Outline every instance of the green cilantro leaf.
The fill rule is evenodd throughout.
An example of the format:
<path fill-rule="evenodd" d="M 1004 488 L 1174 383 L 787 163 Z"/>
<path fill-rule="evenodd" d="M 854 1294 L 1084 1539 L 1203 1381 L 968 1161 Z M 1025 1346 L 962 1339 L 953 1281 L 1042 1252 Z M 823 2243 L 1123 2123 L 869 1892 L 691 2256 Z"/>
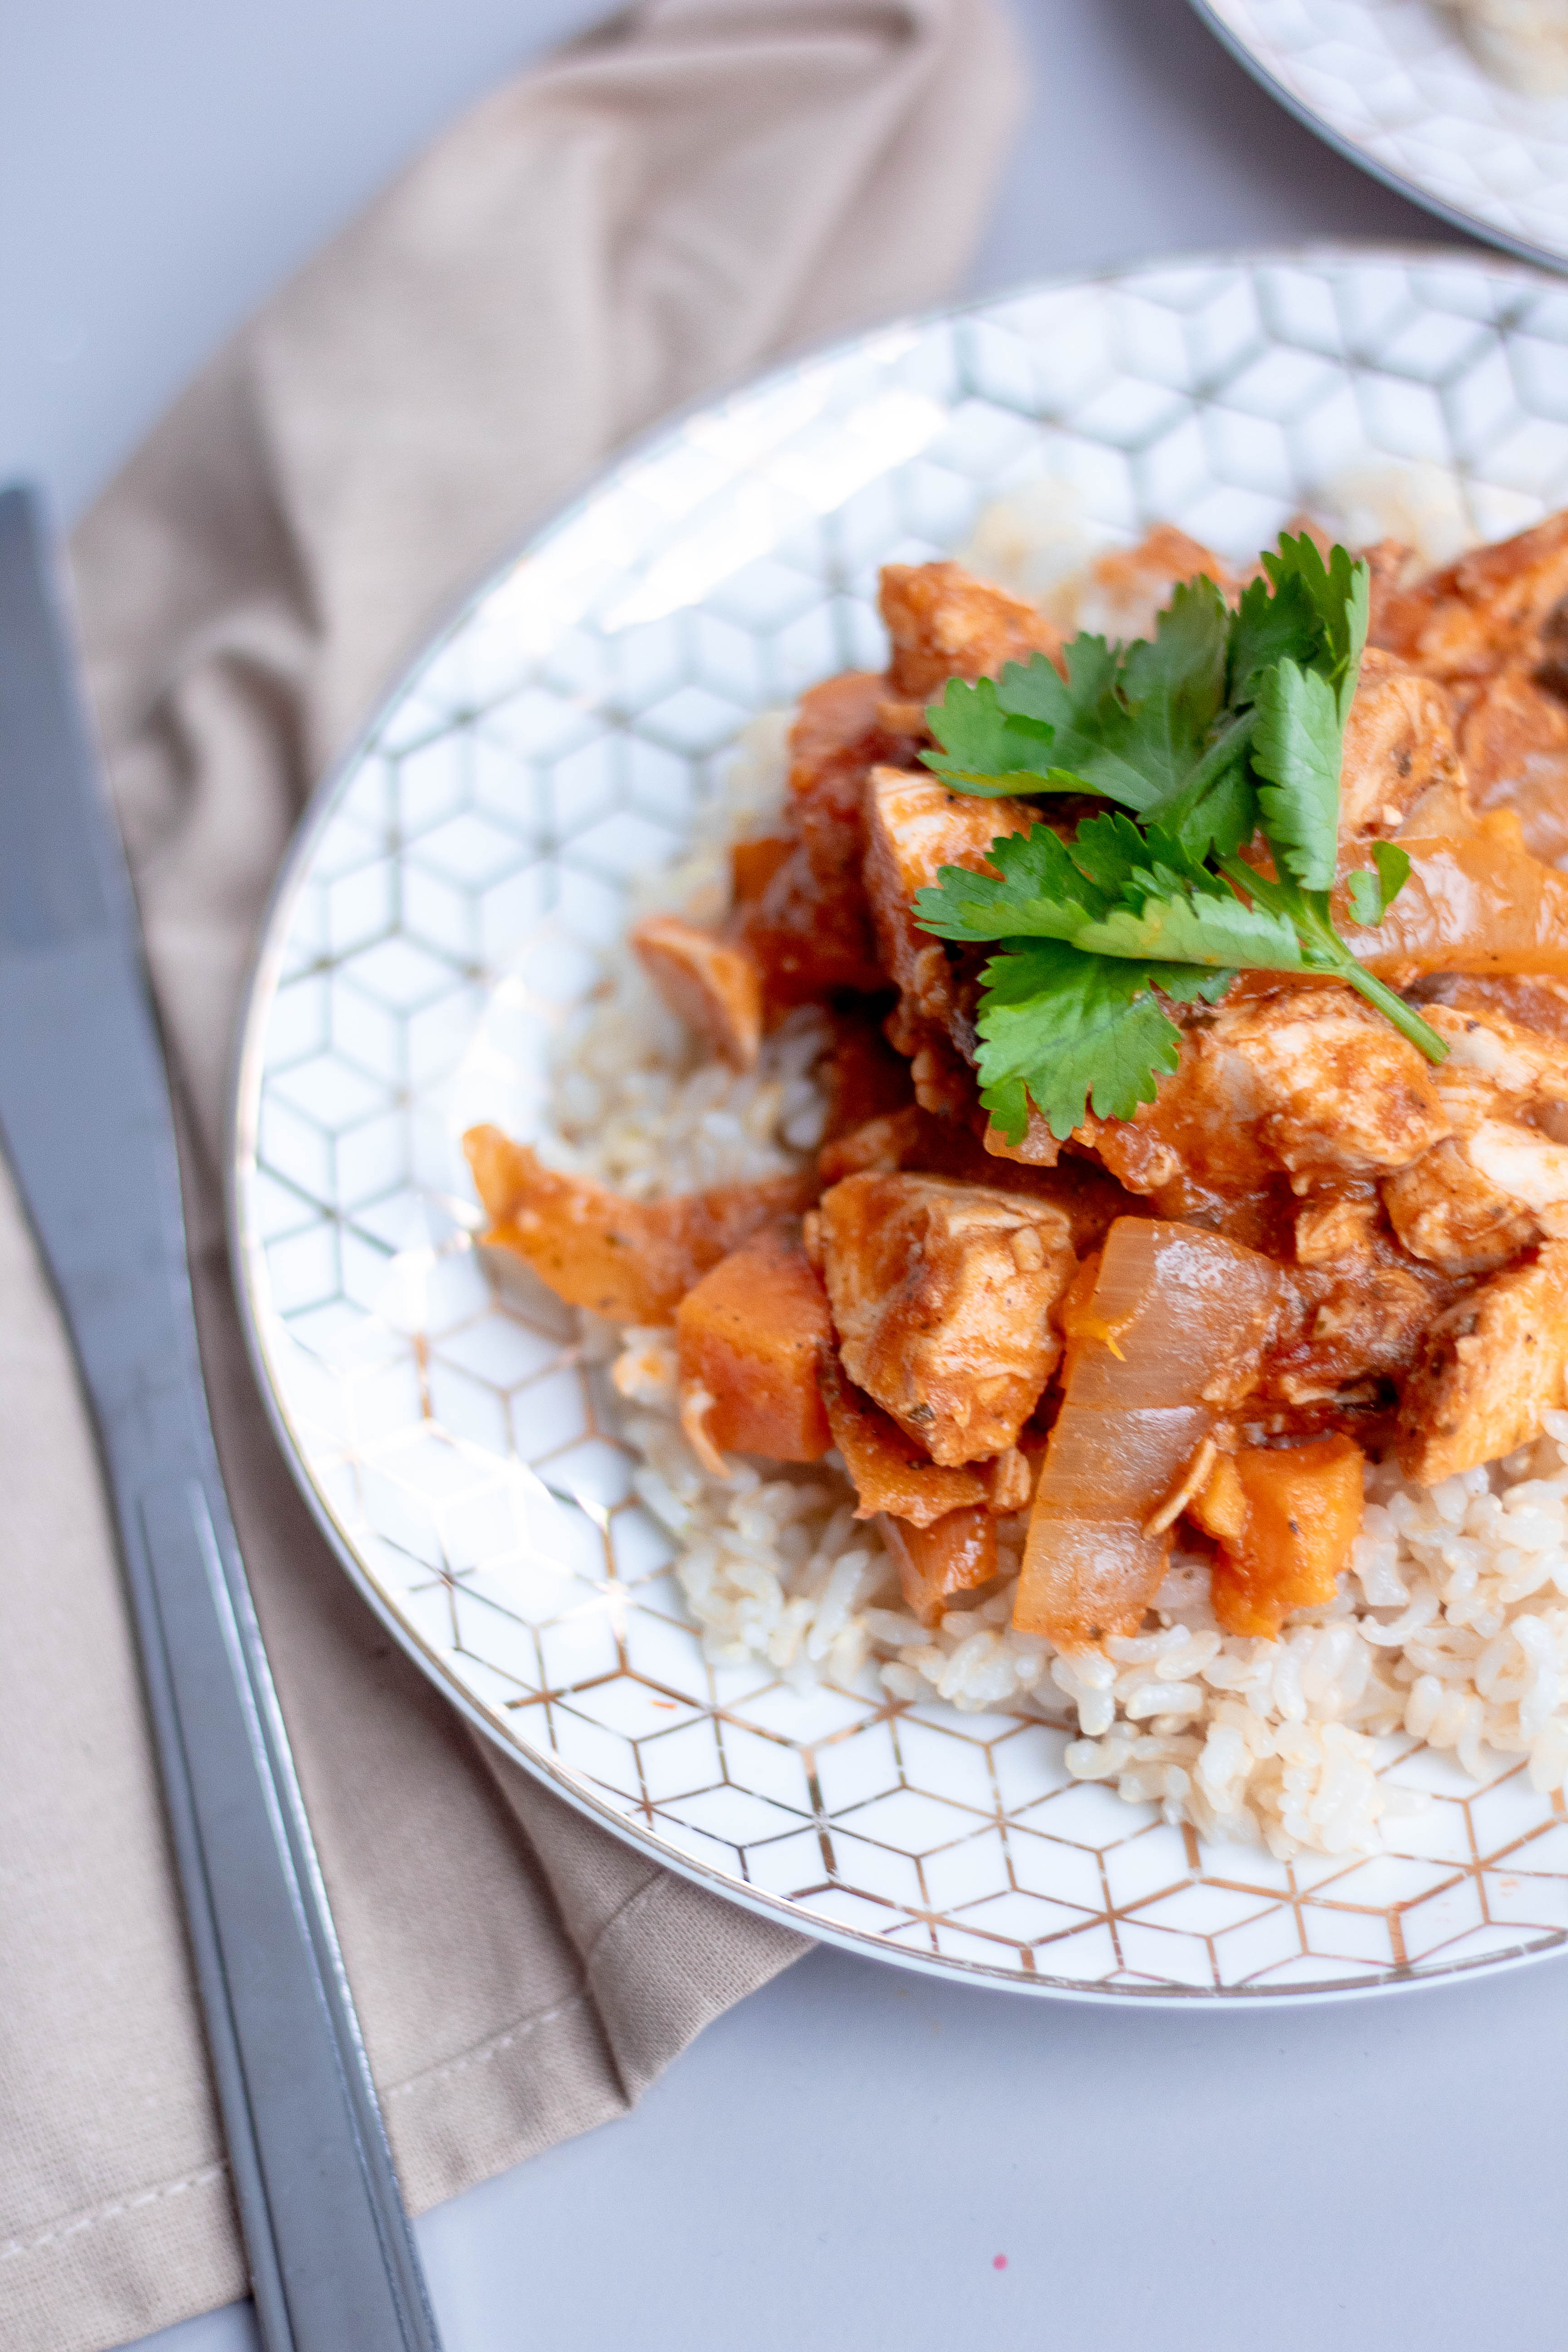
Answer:
<path fill-rule="evenodd" d="M 1379 840 L 1372 845 L 1375 873 L 1360 868 L 1349 877 L 1349 898 L 1354 921 L 1367 928 L 1377 928 L 1411 872 L 1411 863 L 1408 854 L 1394 843 Z"/>
<path fill-rule="evenodd" d="M 1321 674 L 1285 658 L 1261 675 L 1251 756 L 1254 768 L 1266 780 L 1258 793 L 1262 824 L 1278 861 L 1308 890 L 1329 890 L 1336 870 L 1342 726 L 1333 687 Z"/>
<path fill-rule="evenodd" d="M 1310 664 L 1321 649 L 1321 627 L 1310 596 L 1299 575 L 1291 572 L 1276 584 L 1266 575 L 1252 580 L 1241 593 L 1232 628 L 1228 676 L 1228 702 L 1236 708 L 1254 703 L 1262 676 L 1287 657 L 1304 667 Z"/>
<path fill-rule="evenodd" d="M 1215 584 L 1202 579 L 1174 590 L 1170 606 L 1157 617 L 1155 639 L 1113 651 L 1099 637 L 1080 636 L 1064 648 L 1065 679 L 1040 656 L 1025 671 L 1005 670 L 1001 692 L 1005 706 L 1052 726 L 1054 757 L 1106 797 L 1141 812 L 1181 788 L 1202 755 L 1223 698 L 1228 614 Z"/>
<path fill-rule="evenodd" d="M 1235 895 L 1215 896 L 1190 888 L 1162 897 L 1148 896 L 1140 910 L 1119 907 L 1102 919 L 1083 923 L 1075 936 L 1075 943 L 1088 952 L 1220 969 L 1247 968 L 1299 971 L 1305 967 L 1295 926 L 1258 905 L 1247 906 Z"/>
<path fill-rule="evenodd" d="M 1180 794 L 1202 759 L 1224 700 L 1229 616 L 1215 583 L 1201 579 L 1176 588 L 1151 642 L 1137 642 L 1123 653 L 1096 636 L 1080 635 L 1064 649 L 1065 678 L 1043 654 L 1005 667 L 999 681 L 952 682 L 927 717 L 942 751 L 921 755 L 926 764 L 954 789 L 968 792 L 1089 791 L 1142 812 Z"/>
<path fill-rule="evenodd" d="M 994 875 L 949 866 L 940 868 L 938 884 L 917 893 L 914 916 L 922 929 L 960 941 L 1032 937 L 1069 941 L 1090 913 L 1103 911 L 1110 902 L 1075 863 L 1074 856 L 1049 826 L 1037 824 L 1026 833 L 996 839 L 987 852 Z"/>
<path fill-rule="evenodd" d="M 985 677 L 972 685 L 956 677 L 948 683 L 942 701 L 927 709 L 928 723 L 943 751 L 921 755 L 926 764 L 955 791 L 985 796 L 1060 791 L 1082 792 L 1087 788 L 1082 779 L 1063 772 L 1060 762 L 1050 756 L 1054 730 L 1041 719 L 1006 708 L 996 682 Z M 1034 657 L 1051 668 L 1042 655 Z"/>
<path fill-rule="evenodd" d="M 987 993 L 979 1022 L 981 1099 L 1010 1142 L 1021 1141 L 1028 1122 L 1026 1096 L 1032 1096 L 1059 1141 L 1082 1124 L 1090 1097 L 1098 1116 L 1126 1118 L 1156 1095 L 1155 1075 L 1173 1072 L 1179 1059 L 1180 1032 L 1157 1004 L 1143 968 L 1117 959 L 1085 956 L 1055 942 L 1041 941 L 991 960 L 984 975 Z"/>
<path fill-rule="evenodd" d="M 1287 916 L 1245 901 L 1229 883 L 1192 857 L 1178 840 L 1115 813 L 1082 823 L 1069 849 L 1047 825 L 994 842 L 988 855 L 994 875 L 945 866 L 937 884 L 918 895 L 915 919 L 927 932 L 959 940 L 1045 939 L 1076 946 L 1088 953 L 1208 967 L 1302 968 L 1297 932 Z"/>
<path fill-rule="evenodd" d="M 1141 825 L 1119 813 L 1108 813 L 1080 824 L 1071 847 L 1071 860 L 1111 901 L 1129 897 L 1134 904 L 1150 896 L 1162 896 L 1188 886 L 1229 899 L 1234 896 L 1226 884 L 1177 835 L 1153 825 Z"/>
<path fill-rule="evenodd" d="M 1102 638 L 1087 635 L 1077 637 L 1064 648 L 1065 678 L 1043 654 L 1034 655 L 1027 665 L 1005 665 L 996 688 L 999 709 L 1013 720 L 1044 730 L 1056 770 L 1075 779 L 1074 789 L 1100 793 L 1138 809 L 1156 796 L 1157 786 L 1143 773 L 1131 740 L 1137 726 L 1118 688 L 1122 656 Z M 925 754 L 926 763 L 944 772 L 932 755 Z M 973 696 L 979 687 L 963 689 Z"/>
<path fill-rule="evenodd" d="M 1224 702 L 1230 615 L 1216 583 L 1203 576 L 1174 587 L 1170 605 L 1157 616 L 1154 640 L 1135 642 L 1127 649 L 1120 684 L 1131 724 L 1121 747 L 1124 757 L 1134 750 L 1142 776 L 1157 780 L 1161 788 L 1153 798 L 1129 803 L 1150 811 L 1182 790 L 1203 754 Z"/>
<path fill-rule="evenodd" d="M 1415 1010 L 1357 962 L 1332 926 L 1329 895 L 1336 877 L 1342 745 L 1368 626 L 1369 571 L 1337 546 L 1326 560 L 1310 536 L 1283 534 L 1232 613 L 1206 578 L 1176 587 L 1150 639 L 1122 648 L 1085 635 L 1065 648 L 1061 672 L 1041 654 L 974 685 L 954 680 L 928 715 L 941 750 L 922 756 L 952 789 L 983 794 L 1094 793 L 1117 805 L 1079 824 L 1069 842 L 1044 824 L 993 842 L 983 874 L 948 866 L 915 902 L 920 926 L 949 940 L 1001 944 L 984 970 L 977 1028 L 982 1100 L 1012 1141 L 1025 1133 L 1032 1098 L 1060 1139 L 1083 1121 L 1087 1102 L 1103 1118 L 1131 1118 L 1176 1063 L 1180 1035 L 1157 999 L 1216 998 L 1239 969 L 1331 972 L 1344 980 L 1434 1060 L 1446 1049 Z M 1371 872 L 1350 877 L 1356 921 L 1375 927 L 1411 869 L 1405 852 L 1379 842 Z M 1274 861 L 1272 877 L 1238 855 L 1259 829 Z"/>
<path fill-rule="evenodd" d="M 1257 791 L 1247 758 L 1247 737 L 1243 734 L 1238 741 L 1217 740 L 1192 778 L 1182 803 L 1154 811 L 1163 827 L 1173 828 L 1185 849 L 1195 858 L 1233 854 L 1255 835 L 1259 816 Z"/>
<path fill-rule="evenodd" d="M 1304 533 L 1295 538 L 1281 533 L 1277 552 L 1263 554 L 1262 562 L 1278 597 L 1290 590 L 1300 592 L 1310 604 L 1321 635 L 1320 650 L 1313 665 L 1335 690 L 1341 727 L 1344 724 L 1353 695 L 1368 627 L 1370 612 L 1370 570 L 1364 562 L 1353 560 L 1344 547 L 1335 545 L 1326 564 L 1315 541 Z"/>
<path fill-rule="evenodd" d="M 1100 1118 L 1126 1118 L 1156 1096 L 1157 1076 L 1176 1069 L 1181 1034 L 1156 1000 L 1155 987 L 1176 1001 L 1218 997 L 1235 976 L 1233 971 L 1205 971 L 1080 953 L 1056 942 L 1034 941 L 991 960 L 984 974 L 987 992 L 979 1024 L 981 1101 L 1010 1143 L 1023 1139 L 1032 1097 L 1059 1141 L 1082 1124 L 1089 1104 Z"/>

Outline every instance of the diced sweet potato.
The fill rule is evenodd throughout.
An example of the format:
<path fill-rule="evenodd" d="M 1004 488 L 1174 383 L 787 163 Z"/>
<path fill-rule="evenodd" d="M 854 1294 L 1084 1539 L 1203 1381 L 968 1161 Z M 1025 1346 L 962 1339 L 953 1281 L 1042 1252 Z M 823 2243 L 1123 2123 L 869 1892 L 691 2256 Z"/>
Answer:
<path fill-rule="evenodd" d="M 868 1518 L 884 1511 L 921 1529 L 954 1511 L 984 1505 L 988 1482 L 978 1469 L 939 1467 L 884 1412 L 849 1381 L 832 1348 L 825 1348 L 819 1360 L 819 1382 L 835 1444 L 843 1458 L 859 1499 L 856 1517 Z"/>
<path fill-rule="evenodd" d="M 788 1177 L 722 1186 L 652 1203 L 631 1202 L 593 1181 L 546 1169 L 531 1148 L 513 1142 L 492 1125 L 471 1129 L 463 1139 L 478 1192 L 491 1223 L 485 1241 L 517 1254 L 562 1299 L 623 1324 L 668 1323 L 680 1301 L 698 1278 L 761 1228 L 808 1206 L 815 1186 L 808 1177 Z"/>
<path fill-rule="evenodd" d="M 675 1313 L 681 1423 L 705 1465 L 721 1474 L 725 1452 L 758 1454 L 777 1461 L 811 1462 L 826 1452 L 832 1438 L 818 1384 L 818 1353 L 832 1337 L 826 1292 L 797 1241 L 787 1230 L 772 1228 L 727 1255 L 688 1292 Z"/>
<path fill-rule="evenodd" d="M 1280 1270 L 1265 1256 L 1198 1228 L 1163 1221 L 1122 1218 L 1112 1224 L 1091 1285 L 1081 1272 L 1061 1309 L 1068 1343 L 1064 1402 L 1051 1432 L 1037 1488 L 1013 1622 L 1017 1630 L 1045 1634 L 1063 1648 L 1087 1647 L 1111 1633 L 1134 1633 L 1163 1575 L 1169 1539 L 1162 1510 L 1208 1436 L 1219 1410 L 1240 1402 L 1255 1381 L 1279 1294 Z"/>
<path fill-rule="evenodd" d="M 762 992 L 759 967 L 743 946 L 726 944 L 711 933 L 678 917 L 661 916 L 640 922 L 630 933 L 630 942 L 650 979 L 671 1011 L 737 1070 L 750 1070 L 757 1061 L 762 1034 Z"/>
<path fill-rule="evenodd" d="M 1213 1601 L 1220 1624 L 1231 1633 L 1277 1639 L 1284 1617 L 1294 1610 L 1331 1601 L 1363 1521 L 1363 1456 L 1349 1437 L 1332 1435 L 1286 1449 L 1244 1448 L 1236 1456 L 1219 1456 L 1203 1493 L 1189 1507 L 1189 1515 L 1221 1545 L 1213 1577 Z"/>
<path fill-rule="evenodd" d="M 951 1512 L 923 1528 L 885 1514 L 880 1522 L 884 1538 L 898 1565 L 905 1605 L 922 1624 L 934 1625 L 941 1618 L 944 1602 L 953 1595 L 986 1584 L 997 1572 L 997 1559 L 994 1520 L 986 1510 L 973 1507 Z"/>
<path fill-rule="evenodd" d="M 847 1178 L 824 1196 L 820 1213 L 825 1276 L 847 1370 L 937 1462 L 952 1465 L 993 1456 L 1015 1444 L 1061 1352 L 1051 1312 L 1076 1267 L 1068 1219 L 1053 1205 L 1021 1194 L 923 1175 L 864 1173 Z"/>

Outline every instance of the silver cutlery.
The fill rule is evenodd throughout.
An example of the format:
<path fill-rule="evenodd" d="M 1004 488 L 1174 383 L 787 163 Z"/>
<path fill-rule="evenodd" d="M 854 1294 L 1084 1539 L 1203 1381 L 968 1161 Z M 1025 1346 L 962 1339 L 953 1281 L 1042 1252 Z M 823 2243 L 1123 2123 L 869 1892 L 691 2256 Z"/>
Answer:
<path fill-rule="evenodd" d="M 222 1482 L 199 1363 L 169 1095 L 132 895 L 87 717 L 39 496 L 21 486 L 0 492 L 0 1134 L 65 1313 L 94 1415 L 127 1578 L 262 2339 L 268 2352 L 438 2352 L 437 2341 Z"/>

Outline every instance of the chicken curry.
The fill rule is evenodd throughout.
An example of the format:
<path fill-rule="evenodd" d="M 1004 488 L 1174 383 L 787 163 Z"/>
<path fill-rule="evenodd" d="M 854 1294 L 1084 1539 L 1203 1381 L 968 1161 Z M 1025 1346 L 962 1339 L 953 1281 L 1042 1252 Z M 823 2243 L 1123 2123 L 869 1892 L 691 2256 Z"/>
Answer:
<path fill-rule="evenodd" d="M 1068 1130 L 1026 1091 L 1011 1118 L 983 1104 L 984 950 L 924 917 L 945 877 L 994 878 L 1013 845 L 1068 829 L 1094 802 L 957 786 L 931 752 L 940 696 L 1043 662 L 1067 677 L 1070 649 L 1038 609 L 945 562 L 883 571 L 889 669 L 834 677 L 805 694 L 794 724 L 785 814 L 770 834 L 734 845 L 732 912 L 716 930 L 660 916 L 632 937 L 651 982 L 712 1052 L 742 1070 L 795 1007 L 817 1005 L 831 1026 L 826 1136 L 802 1174 L 640 1203 L 552 1169 L 490 1127 L 466 1139 L 492 1242 L 520 1254 L 563 1299 L 623 1325 L 674 1326 L 683 1430 L 714 1475 L 731 1453 L 804 1464 L 836 1449 L 924 1622 L 996 1575 L 996 1520 L 1028 1513 L 1014 1624 L 1071 1651 L 1139 1630 L 1175 1542 L 1212 1557 L 1214 1607 L 1225 1630 L 1272 1637 L 1289 1612 L 1330 1601 L 1360 1526 L 1363 1460 L 1387 1455 L 1428 1485 L 1509 1454 L 1537 1435 L 1568 1379 L 1568 515 L 1427 575 L 1394 543 L 1365 554 L 1365 651 L 1343 681 L 1331 917 L 1357 971 L 1240 967 L 1199 993 L 1149 981 L 1172 1046 L 1131 1116 L 1104 1115 L 1091 1091 Z M 1121 598 L 1132 636 L 1179 583 L 1205 579 L 1234 614 L 1245 586 L 1215 555 L 1165 528 L 1100 565 L 1102 597 Z M 1226 913 L 1268 903 L 1271 868 L 1256 838 L 1231 857 Z"/>

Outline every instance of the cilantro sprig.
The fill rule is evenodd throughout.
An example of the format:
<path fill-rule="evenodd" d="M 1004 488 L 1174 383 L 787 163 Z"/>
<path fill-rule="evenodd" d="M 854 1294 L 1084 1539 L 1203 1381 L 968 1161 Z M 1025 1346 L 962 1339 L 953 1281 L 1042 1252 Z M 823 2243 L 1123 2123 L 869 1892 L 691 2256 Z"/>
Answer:
<path fill-rule="evenodd" d="M 1435 1062 L 1447 1050 L 1420 1015 L 1357 961 L 1333 928 L 1329 900 L 1336 868 L 1342 741 L 1367 631 L 1369 571 L 1337 546 L 1326 562 L 1310 538 L 1284 535 L 1233 611 L 1205 577 L 1176 588 L 1150 640 L 1123 647 L 1082 635 L 1064 650 L 1065 677 L 1043 654 L 973 685 L 954 679 L 927 715 L 939 749 L 921 756 L 952 790 L 984 796 L 1095 795 L 1118 806 L 1079 824 L 1069 841 L 1045 822 L 993 844 L 985 874 L 950 866 L 916 900 L 917 921 L 938 937 L 999 946 L 984 969 L 978 1026 L 981 1099 L 1010 1142 L 1023 1139 L 1032 1098 L 1060 1140 L 1087 1115 L 1128 1118 L 1176 1066 L 1181 1034 L 1158 1002 L 1215 1001 L 1243 968 L 1322 974 L 1346 981 Z M 1358 923 L 1379 923 L 1411 869 L 1405 853 L 1382 841 L 1373 845 L 1374 869 L 1351 877 L 1351 908 Z M 1257 841 L 1273 872 L 1240 854 Z"/>

